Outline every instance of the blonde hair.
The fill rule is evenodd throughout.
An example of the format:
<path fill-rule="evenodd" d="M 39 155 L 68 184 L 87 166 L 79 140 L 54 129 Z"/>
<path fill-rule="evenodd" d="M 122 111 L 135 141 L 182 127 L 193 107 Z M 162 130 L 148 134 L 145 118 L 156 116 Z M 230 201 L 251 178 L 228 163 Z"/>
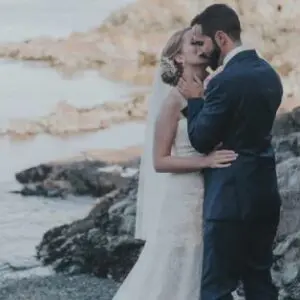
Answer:
<path fill-rule="evenodd" d="M 181 53 L 183 42 L 183 38 L 186 32 L 190 30 L 190 28 L 185 28 L 178 31 L 173 34 L 169 39 L 167 43 L 162 52 L 160 63 L 161 71 L 161 77 L 163 82 L 170 85 L 176 86 L 182 74 L 183 70 L 183 66 L 174 60 L 176 56 Z"/>

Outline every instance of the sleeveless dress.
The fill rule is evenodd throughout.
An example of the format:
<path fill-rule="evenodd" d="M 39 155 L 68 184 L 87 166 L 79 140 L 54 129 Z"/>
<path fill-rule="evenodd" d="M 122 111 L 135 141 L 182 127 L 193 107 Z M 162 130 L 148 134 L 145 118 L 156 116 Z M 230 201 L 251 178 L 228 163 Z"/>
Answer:
<path fill-rule="evenodd" d="M 202 214 L 203 194 L 204 190 L 203 185 L 203 179 L 199 171 L 193 173 L 176 174 L 172 173 L 166 174 L 165 181 L 165 185 L 162 192 L 160 215 L 157 225 L 156 232 L 147 240 L 138 260 L 112 300 L 200 300 L 200 293 L 202 262 Z M 192 147 L 189 140 L 187 130 L 187 121 L 185 117 L 181 115 L 178 125 L 176 136 L 172 148 L 172 155 L 185 157 L 199 155 Z"/>

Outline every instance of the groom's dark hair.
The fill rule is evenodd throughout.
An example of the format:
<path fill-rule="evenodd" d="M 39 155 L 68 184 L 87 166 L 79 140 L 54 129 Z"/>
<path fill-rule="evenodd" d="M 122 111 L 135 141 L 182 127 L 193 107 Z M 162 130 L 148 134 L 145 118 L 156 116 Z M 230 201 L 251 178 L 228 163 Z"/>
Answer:
<path fill-rule="evenodd" d="M 194 18 L 191 22 L 191 26 L 197 25 L 201 25 L 203 34 L 213 38 L 216 32 L 220 30 L 226 33 L 232 40 L 236 41 L 240 41 L 241 37 L 241 26 L 238 15 L 232 8 L 227 5 L 223 4 L 214 4 L 209 6 L 201 13 L 194 17 Z"/>

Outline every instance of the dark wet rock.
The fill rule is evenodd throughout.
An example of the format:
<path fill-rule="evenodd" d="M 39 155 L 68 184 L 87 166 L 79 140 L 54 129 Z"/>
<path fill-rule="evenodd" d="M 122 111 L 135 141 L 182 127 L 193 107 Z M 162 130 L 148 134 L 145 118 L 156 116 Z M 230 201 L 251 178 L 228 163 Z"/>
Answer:
<path fill-rule="evenodd" d="M 133 168 L 128 164 L 123 166 L 115 165 L 110 165 L 104 162 L 98 161 L 82 161 L 78 162 L 74 162 L 57 165 L 48 165 L 44 164 L 31 168 L 27 169 L 16 174 L 16 178 L 19 183 L 23 184 L 23 188 L 19 191 L 11 191 L 14 193 L 19 193 L 25 196 L 29 196 L 58 197 L 64 198 L 69 194 L 80 196 L 85 196 L 100 197 L 118 188 L 127 183 L 128 179 L 122 175 L 129 167 Z M 135 160 L 131 164 L 132 165 L 136 164 Z"/>
<path fill-rule="evenodd" d="M 45 180 L 49 175 L 52 171 L 54 167 L 52 165 L 42 164 L 36 167 L 32 167 L 23 171 L 19 172 L 15 175 L 17 181 L 22 184 L 27 184 L 33 182 L 37 182 Z"/>

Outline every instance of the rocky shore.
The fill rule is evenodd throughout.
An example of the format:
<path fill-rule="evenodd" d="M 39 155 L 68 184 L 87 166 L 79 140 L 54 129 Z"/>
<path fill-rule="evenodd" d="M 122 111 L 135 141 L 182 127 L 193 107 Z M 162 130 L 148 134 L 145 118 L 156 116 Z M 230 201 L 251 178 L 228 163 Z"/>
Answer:
<path fill-rule="evenodd" d="M 51 229 L 45 233 L 40 243 L 37 247 L 37 257 L 45 265 L 51 265 L 58 273 L 75 274 L 84 273 L 93 274 L 101 278 L 110 278 L 118 282 L 122 282 L 136 260 L 145 242 L 138 240 L 133 237 L 135 222 L 136 200 L 138 181 L 139 158 L 125 162 L 113 163 L 99 160 L 91 161 L 79 161 L 56 164 L 45 164 L 25 170 L 16 174 L 16 179 L 25 186 L 20 192 L 25 195 L 39 194 L 48 197 L 66 197 L 70 194 L 79 195 L 89 195 L 96 198 L 95 205 L 84 219 Z M 273 275 L 276 285 L 280 288 L 281 300 L 296 300 L 300 298 L 300 251 L 299 247 L 300 239 L 300 190 L 299 186 L 300 174 L 300 106 L 291 112 L 279 115 L 273 129 L 274 136 L 273 141 L 276 152 L 278 180 L 283 202 L 281 220 L 274 249 L 274 256 Z"/>
<path fill-rule="evenodd" d="M 81 220 L 49 230 L 44 236 L 42 242 L 37 247 L 37 257 L 45 265 L 51 264 L 56 271 L 72 274 L 85 273 L 90 273 L 100 277 L 112 278 L 116 281 L 122 281 L 131 268 L 140 252 L 144 242 L 133 238 L 135 223 L 136 199 L 138 179 L 139 158 L 122 163 L 114 164 L 103 161 L 78 161 L 59 164 L 44 164 L 16 173 L 16 180 L 25 186 L 19 191 L 11 191 L 15 193 L 20 193 L 25 196 L 37 195 L 51 198 L 56 197 L 64 198 L 71 194 L 78 196 L 90 196 L 96 198 L 94 206 L 87 217 Z"/>

